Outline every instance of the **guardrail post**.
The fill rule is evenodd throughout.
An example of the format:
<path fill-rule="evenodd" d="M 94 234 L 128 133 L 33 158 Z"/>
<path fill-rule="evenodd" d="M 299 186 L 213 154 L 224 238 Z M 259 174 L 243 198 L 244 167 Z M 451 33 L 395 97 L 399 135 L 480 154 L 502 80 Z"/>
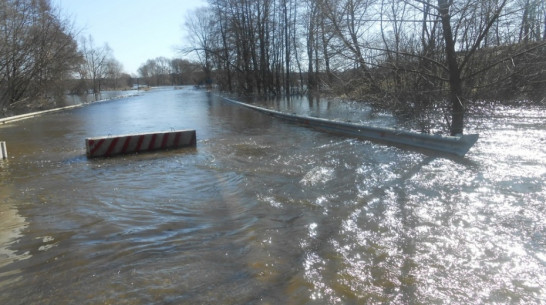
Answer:
<path fill-rule="evenodd" d="M 6 146 L 6 142 L 2 141 L 0 141 L 0 160 L 7 159 L 8 157 Z"/>

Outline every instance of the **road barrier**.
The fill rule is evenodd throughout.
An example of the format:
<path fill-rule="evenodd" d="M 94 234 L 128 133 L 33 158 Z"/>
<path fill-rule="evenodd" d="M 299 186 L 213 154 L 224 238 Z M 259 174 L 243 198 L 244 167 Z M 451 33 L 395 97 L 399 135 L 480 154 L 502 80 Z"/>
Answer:
<path fill-rule="evenodd" d="M 2 141 L 0 143 L 0 160 L 7 159 L 8 157 L 6 145 L 6 142 Z"/>
<path fill-rule="evenodd" d="M 196 146 L 196 130 L 179 130 L 175 131 L 150 133 L 113 136 L 89 138 L 85 140 L 86 144 L 87 158 L 101 157 L 107 157 L 119 155 L 158 150 L 162 150 Z"/>

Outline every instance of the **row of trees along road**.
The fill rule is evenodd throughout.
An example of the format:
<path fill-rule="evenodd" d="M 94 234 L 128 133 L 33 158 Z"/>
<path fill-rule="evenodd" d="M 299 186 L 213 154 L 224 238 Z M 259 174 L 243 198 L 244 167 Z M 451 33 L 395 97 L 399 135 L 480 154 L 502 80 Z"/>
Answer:
<path fill-rule="evenodd" d="M 383 107 L 400 110 L 424 122 L 428 121 L 433 114 L 444 113 L 444 126 L 453 135 L 462 133 L 465 114 L 476 102 L 523 99 L 544 102 L 546 82 L 546 2 L 539 0 L 403 0 L 209 0 L 209 6 L 195 11 L 187 16 L 185 24 L 192 41 L 186 51 L 196 53 L 208 78 L 213 78 L 221 89 L 247 94 L 288 95 L 313 90 L 329 91 L 338 96 L 354 99 L 371 101 Z"/>

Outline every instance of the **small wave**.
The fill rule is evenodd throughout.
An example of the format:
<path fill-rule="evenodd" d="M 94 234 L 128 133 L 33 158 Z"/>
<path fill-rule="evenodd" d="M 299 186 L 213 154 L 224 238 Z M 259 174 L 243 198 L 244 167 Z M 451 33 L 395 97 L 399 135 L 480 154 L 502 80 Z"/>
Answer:
<path fill-rule="evenodd" d="M 334 168 L 322 167 L 319 166 L 312 169 L 308 172 L 307 173 L 299 183 L 305 186 L 313 186 L 319 183 L 323 184 L 327 182 L 332 179 L 333 179 L 334 173 Z"/>

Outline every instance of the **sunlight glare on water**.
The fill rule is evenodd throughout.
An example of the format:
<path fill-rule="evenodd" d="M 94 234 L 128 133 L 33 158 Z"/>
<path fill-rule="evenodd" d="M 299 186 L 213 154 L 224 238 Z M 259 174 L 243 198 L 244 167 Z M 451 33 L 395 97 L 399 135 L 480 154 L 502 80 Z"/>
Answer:
<path fill-rule="evenodd" d="M 0 137 L 7 142 L 11 158 L 0 165 L 0 304 L 427 304 L 541 304 L 546 302 L 546 225 L 544 221 L 546 196 L 546 113 L 543 108 L 501 108 L 492 116 L 471 118 L 468 132 L 480 132 L 480 139 L 465 158 L 449 157 L 320 132 L 291 124 L 222 101 L 206 92 L 185 88 L 157 90 L 138 96 L 0 126 Z M 85 158 L 84 139 L 92 136 L 167 130 L 172 129 L 197 129 L 197 148 L 91 160 Z M 328 117 L 355 120 L 359 104 L 317 100 L 264 102 L 267 106 Z M 396 124 L 396 118 L 361 107 L 363 114 L 385 126 Z"/>

